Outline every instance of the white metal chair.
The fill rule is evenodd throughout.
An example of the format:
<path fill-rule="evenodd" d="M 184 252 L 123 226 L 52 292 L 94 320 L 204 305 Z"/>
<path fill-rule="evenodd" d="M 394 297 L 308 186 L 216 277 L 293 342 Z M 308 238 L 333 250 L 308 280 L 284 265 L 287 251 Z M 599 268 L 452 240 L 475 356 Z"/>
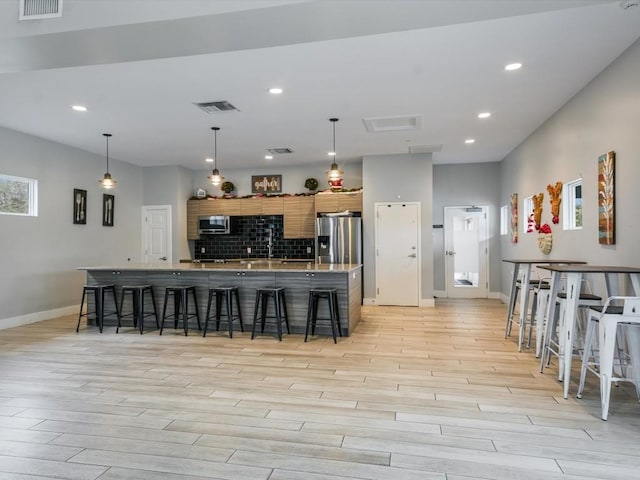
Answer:
<path fill-rule="evenodd" d="M 626 381 L 634 383 L 639 400 L 640 397 L 640 297 L 629 297 L 615 296 L 608 298 L 603 307 L 590 307 L 589 312 L 589 321 L 582 360 L 580 382 L 577 397 L 582 399 L 587 370 L 598 376 L 600 380 L 601 418 L 607 420 L 610 402 L 611 382 Z M 628 327 L 627 334 L 627 351 L 616 345 L 618 326 Z M 620 376 L 614 376 L 614 360 L 615 366 L 620 367 Z M 595 332 L 598 326 L 598 339 L 599 353 L 595 343 L 596 336 Z M 623 305 L 616 306 L 616 302 Z M 629 367 L 632 368 L 629 376 Z"/>

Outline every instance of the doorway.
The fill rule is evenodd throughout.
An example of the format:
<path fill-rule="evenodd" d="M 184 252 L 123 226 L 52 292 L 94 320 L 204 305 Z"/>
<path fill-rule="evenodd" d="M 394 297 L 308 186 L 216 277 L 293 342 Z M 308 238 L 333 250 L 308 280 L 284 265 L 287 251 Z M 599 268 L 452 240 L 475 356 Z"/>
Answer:
<path fill-rule="evenodd" d="M 380 305 L 419 306 L 421 282 L 420 271 L 421 260 L 420 249 L 420 203 L 379 203 L 375 204 L 376 214 L 375 220 L 376 256 L 376 303 Z"/>
<path fill-rule="evenodd" d="M 155 264 L 160 264 L 170 262 L 172 257 L 171 232 L 171 205 L 163 205 L 159 206 L 142 206 L 142 222 L 143 228 L 142 243 L 142 258 L 144 263 Z"/>
<path fill-rule="evenodd" d="M 471 207 L 445 207 L 445 229 L 444 233 L 446 292 L 448 298 L 487 298 L 488 294 L 488 228 L 487 215 L 488 207 L 469 206 Z"/>

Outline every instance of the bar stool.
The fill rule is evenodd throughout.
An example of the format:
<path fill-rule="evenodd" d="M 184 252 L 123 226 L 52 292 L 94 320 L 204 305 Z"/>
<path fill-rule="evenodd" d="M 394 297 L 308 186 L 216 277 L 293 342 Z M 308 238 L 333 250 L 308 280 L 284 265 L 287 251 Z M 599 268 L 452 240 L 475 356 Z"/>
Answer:
<path fill-rule="evenodd" d="M 143 330 L 144 318 L 151 316 L 155 318 L 156 327 L 159 328 L 158 316 L 156 310 L 155 300 L 153 290 L 151 285 L 124 285 L 122 289 L 120 305 L 120 318 L 123 319 L 126 317 L 132 317 L 133 321 L 133 327 L 139 327 L 140 334 L 143 334 Z M 131 313 L 124 313 L 124 303 L 126 294 L 131 294 L 132 305 L 132 309 Z M 153 312 L 145 313 L 144 307 L 145 301 L 145 293 L 150 293 L 151 307 L 152 305 Z M 121 323 L 119 322 L 116 331 L 118 334 Z"/>
<path fill-rule="evenodd" d="M 83 287 L 83 291 L 76 332 L 79 332 L 79 330 L 81 319 L 85 315 L 89 321 L 89 315 L 95 314 L 94 319 L 99 328 L 100 333 L 103 333 L 104 318 L 109 316 L 116 315 L 118 320 L 118 325 L 120 322 L 120 312 L 118 308 L 118 303 L 116 297 L 115 286 L 112 284 L 104 284 L 100 285 L 86 285 Z M 112 293 L 115 310 L 108 312 L 104 312 L 105 292 L 109 292 Z M 87 302 L 87 312 L 83 314 L 82 312 L 87 295 L 93 293 L 94 295 L 94 301 L 95 311 L 89 312 L 88 299 Z"/>
<path fill-rule="evenodd" d="M 589 320 L 582 359 L 581 373 L 577 397 L 582 399 L 587 370 L 595 374 L 600 379 L 601 418 L 607 421 L 609 408 L 611 387 L 611 382 L 627 381 L 634 384 L 638 398 L 640 399 L 640 343 L 639 339 L 640 317 L 640 297 L 609 297 L 602 307 L 594 306 L 589 309 Z M 628 331 L 628 352 L 624 352 L 618 344 L 618 327 L 626 327 Z M 622 375 L 617 375 L 614 371 L 614 366 L 619 367 Z M 596 355 L 596 346 L 599 346 L 599 353 Z M 598 325 L 598 335 L 594 334 Z M 623 305 L 611 305 L 617 302 Z M 633 373 L 628 375 L 628 369 Z M 589 361 L 592 356 L 594 361 Z"/>
<path fill-rule="evenodd" d="M 337 331 L 341 337 L 342 333 L 340 326 L 337 292 L 336 288 L 329 288 L 325 289 L 310 289 L 309 296 L 307 318 L 305 334 L 305 342 L 307 342 L 310 326 L 311 328 L 311 334 L 315 335 L 316 324 L 318 320 L 328 320 L 331 326 L 334 343 L 337 343 Z M 326 299 L 329 313 L 329 318 L 317 318 L 319 299 Z"/>
<path fill-rule="evenodd" d="M 201 330 L 200 319 L 199 313 L 197 307 L 197 301 L 196 297 L 195 286 L 177 286 L 175 287 L 166 287 L 165 292 L 162 320 L 159 334 L 162 335 L 166 318 L 174 319 L 174 329 L 177 329 L 178 322 L 182 319 L 185 337 L 188 333 L 188 320 L 195 317 L 197 319 L 198 329 Z M 167 315 L 167 304 L 170 296 L 173 296 L 174 302 L 174 309 L 173 314 Z M 189 313 L 189 293 L 191 293 L 193 304 L 195 308 L 195 312 Z"/>
<path fill-rule="evenodd" d="M 550 364 L 552 354 L 558 357 L 559 361 L 558 381 L 569 381 L 569 379 L 564 379 L 564 370 L 563 366 L 565 359 L 565 355 L 573 355 L 573 351 L 567 352 L 564 351 L 564 339 L 570 336 L 574 339 L 574 344 L 576 337 L 573 332 L 576 325 L 576 319 L 565 319 L 567 293 L 565 292 L 559 292 L 556 300 L 559 305 L 559 315 L 553 319 L 547 319 L 543 341 L 542 355 L 540 372 L 542 373 L 546 365 L 547 368 Z M 602 305 L 602 298 L 596 295 L 589 293 L 580 293 L 578 299 L 578 310 Z"/>
<path fill-rule="evenodd" d="M 271 319 L 275 320 L 279 342 L 282 340 L 282 323 L 285 323 L 288 335 L 290 330 L 287 311 L 285 293 L 284 287 L 263 287 L 256 290 L 256 295 L 251 339 L 255 338 L 256 326 L 259 320 L 261 323 L 261 333 L 264 333 L 265 323 L 267 319 Z M 268 302 L 271 297 L 274 301 L 274 315 L 268 316 L 267 314 Z"/>
<path fill-rule="evenodd" d="M 218 286 L 220 287 L 210 288 L 209 292 L 203 337 L 205 337 L 207 332 L 211 309 L 214 297 L 215 297 L 215 307 L 216 331 L 218 331 L 221 320 L 226 321 L 228 325 L 229 337 L 233 338 L 233 323 L 234 319 L 238 320 L 242 332 L 244 332 L 239 296 L 239 288 L 236 286 Z M 223 303 L 224 303 L 226 311 L 226 320 L 221 316 Z M 233 308 L 233 300 L 234 296 L 238 313 L 234 315 Z"/>
<path fill-rule="evenodd" d="M 519 342 L 523 342 L 525 336 L 526 324 L 521 326 L 520 327 L 519 322 L 514 320 L 513 317 L 515 314 L 515 307 L 518 302 L 518 297 L 521 287 L 521 281 L 518 280 L 515 287 L 515 293 L 513 297 L 513 302 L 509 307 L 510 316 L 507 319 L 505 329 L 505 338 L 508 338 L 511 334 L 512 327 L 514 323 L 519 325 L 521 332 Z M 548 285 L 547 280 L 529 280 L 529 291 L 534 291 L 534 297 L 536 294 L 536 289 L 543 285 Z M 536 302 L 534 298 L 531 303 L 531 308 L 532 310 L 530 320 L 531 324 L 535 315 Z M 529 305 L 522 306 L 527 312 L 529 309 Z"/>

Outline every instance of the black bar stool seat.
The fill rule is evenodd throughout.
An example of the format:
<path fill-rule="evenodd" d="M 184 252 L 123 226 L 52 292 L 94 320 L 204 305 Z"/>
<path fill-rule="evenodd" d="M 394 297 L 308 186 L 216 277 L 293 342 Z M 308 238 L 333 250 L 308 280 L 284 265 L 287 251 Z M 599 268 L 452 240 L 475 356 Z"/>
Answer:
<path fill-rule="evenodd" d="M 311 334 L 315 336 L 316 324 L 318 320 L 330 321 L 334 343 L 337 343 L 337 333 L 342 336 L 340 323 L 338 302 L 337 295 L 337 290 L 334 288 L 318 288 L 309 290 L 309 296 L 307 318 L 305 334 L 305 342 L 307 342 L 310 328 L 311 328 Z M 321 299 L 326 299 L 328 305 L 329 317 L 325 318 L 318 318 L 318 304 Z"/>
<path fill-rule="evenodd" d="M 94 319 L 101 333 L 103 332 L 104 318 L 109 316 L 116 315 L 118 320 L 118 325 L 120 322 L 120 313 L 116 296 L 115 287 L 113 284 L 103 284 L 99 285 L 84 285 L 76 332 L 79 332 L 79 329 L 82 317 L 87 317 L 87 320 L 90 320 L 90 315 L 94 315 Z M 112 293 L 115 310 L 113 311 L 105 312 L 104 308 L 105 296 L 106 291 Z M 95 311 L 89 311 L 87 295 L 94 294 L 94 301 Z M 87 298 L 87 309 L 86 313 L 82 313 L 85 302 Z"/>
<path fill-rule="evenodd" d="M 153 289 L 151 285 L 124 285 L 122 289 L 120 304 L 120 319 L 131 317 L 133 320 L 133 327 L 139 327 L 140 334 L 143 334 L 144 320 L 147 317 L 154 316 L 156 327 L 159 328 L 159 323 L 157 314 Z M 132 311 L 125 314 L 123 308 L 126 294 L 131 294 L 132 304 Z M 144 308 L 145 304 L 145 293 L 149 293 L 153 312 L 145 312 Z M 116 331 L 118 334 L 121 323 L 119 322 Z"/>
<path fill-rule="evenodd" d="M 177 329 L 178 323 L 182 319 L 184 334 L 187 337 L 188 331 L 189 318 L 197 318 L 198 329 L 201 330 L 200 318 L 198 310 L 198 305 L 196 297 L 195 286 L 182 286 L 166 287 L 164 301 L 162 319 L 159 335 L 162 335 L 166 318 L 174 320 L 174 329 Z M 167 315 L 167 308 L 169 297 L 173 297 L 174 305 L 173 314 Z M 194 312 L 189 312 L 189 293 L 191 293 L 194 308 Z"/>
<path fill-rule="evenodd" d="M 215 296 L 215 308 L 216 330 L 218 332 L 221 321 L 226 321 L 228 325 L 229 338 L 233 338 L 233 322 L 236 318 L 239 323 L 241 331 L 244 332 L 239 296 L 239 288 L 236 286 L 220 286 L 218 287 L 210 288 L 209 292 L 203 337 L 205 337 L 207 332 L 211 311 L 212 304 Z M 237 311 L 234 315 L 233 304 L 233 298 L 235 297 Z M 226 320 L 222 315 L 222 307 L 224 303 L 226 313 Z"/>
<path fill-rule="evenodd" d="M 282 341 L 282 323 L 285 323 L 288 335 L 290 331 L 286 303 L 285 291 L 284 287 L 263 287 L 256 290 L 256 295 L 251 339 L 255 338 L 256 327 L 259 321 L 261 324 L 261 333 L 264 333 L 265 324 L 267 319 L 271 319 L 275 321 L 279 340 Z M 267 315 L 268 304 L 271 297 L 274 301 L 274 315 Z"/>

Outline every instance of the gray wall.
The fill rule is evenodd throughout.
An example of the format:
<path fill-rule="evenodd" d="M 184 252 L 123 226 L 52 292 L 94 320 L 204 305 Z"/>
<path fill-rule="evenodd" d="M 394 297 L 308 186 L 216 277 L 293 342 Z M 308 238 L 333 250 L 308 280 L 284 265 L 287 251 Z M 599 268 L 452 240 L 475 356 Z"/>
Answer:
<path fill-rule="evenodd" d="M 310 177 L 316 178 L 319 184 L 318 190 L 329 189 L 326 172 L 330 166 L 330 159 L 325 162 L 302 166 L 293 166 L 244 169 L 219 168 L 225 179 L 235 184 L 237 196 L 251 195 L 251 175 L 282 175 L 282 192 L 294 194 L 308 191 L 304 186 L 305 180 Z M 362 188 L 362 162 L 347 163 L 339 165 L 344 174 L 343 188 Z M 219 188 L 211 185 L 207 177 L 211 174 L 211 170 L 201 170 L 193 173 L 193 183 L 194 189 L 203 188 L 211 195 L 219 196 L 223 194 Z"/>
<path fill-rule="evenodd" d="M 500 292 L 500 282 L 501 261 L 499 232 L 500 224 L 500 179 L 501 163 L 438 165 L 433 165 L 433 224 L 444 225 L 444 206 L 466 206 L 473 205 L 489 207 L 488 217 L 489 225 L 489 292 Z M 445 291 L 444 228 L 437 228 L 433 232 L 434 290 Z"/>
<path fill-rule="evenodd" d="M 399 155 L 380 155 L 363 157 L 363 233 L 364 295 L 365 299 L 375 299 L 375 230 L 375 202 L 421 202 L 421 256 L 422 260 L 421 271 L 422 292 L 421 299 L 428 303 L 433 301 L 433 250 L 432 227 L 432 161 L 431 154 Z"/>
<path fill-rule="evenodd" d="M 501 204 L 507 204 L 511 193 L 518 192 L 520 212 L 524 196 L 545 192 L 543 222 L 552 225 L 546 185 L 558 181 L 566 182 L 583 177 L 583 229 L 578 231 L 563 231 L 561 226 L 553 226 L 553 249 L 548 258 L 565 258 L 586 260 L 591 263 L 619 265 L 640 265 L 638 207 L 640 199 L 638 184 L 640 175 L 640 42 L 636 42 L 515 150 L 502 163 Z M 616 202 L 616 246 L 602 246 L 598 244 L 597 157 L 611 150 L 616 152 L 615 190 Z M 508 237 L 502 238 L 502 253 L 504 258 L 542 257 L 537 247 L 536 234 L 520 234 L 520 242 L 513 246 Z M 507 294 L 511 269 L 506 264 L 502 270 L 502 292 Z"/>
<path fill-rule="evenodd" d="M 104 157 L 6 129 L 0 128 L 0 173 L 38 179 L 38 217 L 0 215 L 0 328 L 14 322 L 14 318 L 79 304 L 85 273 L 74 270 L 77 266 L 103 264 L 119 264 L 128 261 L 140 261 L 141 245 L 140 220 L 142 173 L 141 169 L 116 160 L 110 161 L 110 171 L 116 181 L 114 227 L 102 227 L 102 197 L 104 190 L 97 184 L 105 172 L 106 164 Z M 87 189 L 87 225 L 72 225 L 73 188 Z M 104 140 L 97 133 L 96 144 Z"/>
<path fill-rule="evenodd" d="M 186 236 L 187 223 L 186 218 L 186 202 L 193 194 L 193 171 L 182 167 L 174 166 L 165 166 L 161 167 L 148 167 L 143 169 L 143 197 L 144 205 L 172 205 L 172 217 L 171 221 L 172 231 L 172 261 L 177 262 L 182 258 L 191 258 L 191 254 Z"/>

